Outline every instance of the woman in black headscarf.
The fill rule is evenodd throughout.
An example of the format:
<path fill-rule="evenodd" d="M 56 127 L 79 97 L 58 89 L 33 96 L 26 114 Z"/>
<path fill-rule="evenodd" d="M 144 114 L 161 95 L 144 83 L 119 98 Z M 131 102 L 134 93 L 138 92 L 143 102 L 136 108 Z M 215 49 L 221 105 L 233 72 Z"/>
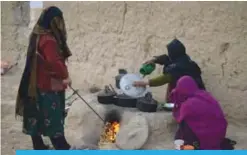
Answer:
<path fill-rule="evenodd" d="M 17 96 L 16 107 L 16 116 L 20 116 L 23 117 L 23 132 L 26 134 L 31 136 L 33 144 L 33 148 L 36 150 L 44 150 L 49 148 L 44 143 L 41 135 L 49 137 L 56 150 L 66 150 L 70 149 L 70 145 L 67 142 L 64 136 L 65 101 L 65 90 L 71 82 L 65 61 L 71 54 L 66 42 L 66 30 L 62 11 L 58 8 L 53 6 L 44 10 L 41 15 L 30 36 L 25 68 L 21 80 Z"/>
<path fill-rule="evenodd" d="M 163 70 L 163 74 L 155 78 L 151 79 L 147 81 L 138 81 L 134 82 L 134 86 L 140 87 L 144 87 L 148 85 L 151 87 L 155 87 L 164 85 L 165 84 L 169 84 L 168 86 L 166 98 L 167 102 L 169 102 L 168 97 L 171 91 L 176 85 L 177 80 L 181 77 L 187 75 L 192 77 L 197 83 L 199 88 L 201 89 L 205 89 L 205 87 L 201 77 L 201 70 L 199 66 L 193 61 L 190 58 L 186 53 L 186 49 L 184 45 L 178 39 L 174 39 L 167 45 L 168 55 L 169 56 L 165 55 L 158 56 L 151 60 L 145 63 L 152 63 L 162 65 L 164 66 Z"/>

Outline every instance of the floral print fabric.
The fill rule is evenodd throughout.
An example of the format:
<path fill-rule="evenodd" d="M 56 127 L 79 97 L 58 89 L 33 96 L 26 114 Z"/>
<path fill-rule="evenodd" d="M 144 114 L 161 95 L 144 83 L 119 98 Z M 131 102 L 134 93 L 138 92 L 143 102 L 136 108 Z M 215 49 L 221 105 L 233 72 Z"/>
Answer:
<path fill-rule="evenodd" d="M 31 102 L 25 102 L 27 103 L 24 109 L 23 128 L 23 132 L 27 134 L 32 136 L 39 135 L 47 136 L 57 138 L 55 137 L 63 136 L 64 134 L 64 130 L 65 108 L 65 93 L 64 91 L 60 92 L 43 92 L 37 91 L 37 104 L 27 105 Z"/>

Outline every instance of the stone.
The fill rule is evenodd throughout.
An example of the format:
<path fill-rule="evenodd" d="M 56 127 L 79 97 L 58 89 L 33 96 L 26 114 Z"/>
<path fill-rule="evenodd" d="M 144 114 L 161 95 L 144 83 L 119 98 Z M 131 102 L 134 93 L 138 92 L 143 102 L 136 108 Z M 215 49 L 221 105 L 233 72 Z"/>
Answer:
<path fill-rule="evenodd" d="M 137 115 L 131 119 L 127 124 L 120 125 L 120 130 L 117 135 L 116 140 L 116 144 L 120 149 L 127 150 L 133 150 L 140 149 L 146 142 L 148 138 L 149 134 L 149 128 L 148 123 L 145 117 L 138 115 Z"/>

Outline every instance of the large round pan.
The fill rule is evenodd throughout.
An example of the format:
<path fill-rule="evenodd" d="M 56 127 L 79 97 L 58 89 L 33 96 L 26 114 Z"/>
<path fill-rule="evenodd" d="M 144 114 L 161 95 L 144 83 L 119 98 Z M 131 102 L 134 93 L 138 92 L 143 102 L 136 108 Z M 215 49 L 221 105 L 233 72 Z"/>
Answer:
<path fill-rule="evenodd" d="M 140 99 L 137 101 L 137 105 L 136 106 L 140 111 L 145 112 L 156 112 L 157 110 L 157 103 L 158 103 L 157 101 L 152 99 L 150 102 L 150 100 Z"/>
<path fill-rule="evenodd" d="M 97 99 L 99 103 L 104 104 L 115 104 L 116 100 L 116 98 L 115 93 L 100 93 L 97 95 Z"/>
<path fill-rule="evenodd" d="M 116 100 L 115 105 L 118 106 L 123 107 L 136 108 L 137 100 L 136 98 L 132 98 L 126 95 L 122 94 L 116 96 Z"/>

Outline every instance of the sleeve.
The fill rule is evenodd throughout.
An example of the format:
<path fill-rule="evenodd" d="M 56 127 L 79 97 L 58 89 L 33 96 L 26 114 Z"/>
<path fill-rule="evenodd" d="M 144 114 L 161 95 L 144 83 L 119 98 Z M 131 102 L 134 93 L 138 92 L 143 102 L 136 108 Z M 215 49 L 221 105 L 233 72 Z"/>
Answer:
<path fill-rule="evenodd" d="M 161 65 L 167 66 L 167 65 L 171 64 L 169 57 L 165 54 L 157 56 L 154 56 L 154 63 Z"/>
<path fill-rule="evenodd" d="M 46 63 L 49 68 L 49 70 L 52 74 L 51 75 L 55 78 L 60 79 L 64 79 L 68 78 L 68 72 L 67 67 L 63 59 L 59 54 L 57 50 L 57 43 L 53 40 L 47 40 L 43 45 L 41 48 L 42 54 L 45 58 Z"/>
<path fill-rule="evenodd" d="M 150 87 L 154 87 L 161 86 L 167 83 L 170 83 L 172 80 L 172 78 L 170 74 L 163 74 L 159 76 L 151 79 L 149 81 L 149 85 Z"/>

